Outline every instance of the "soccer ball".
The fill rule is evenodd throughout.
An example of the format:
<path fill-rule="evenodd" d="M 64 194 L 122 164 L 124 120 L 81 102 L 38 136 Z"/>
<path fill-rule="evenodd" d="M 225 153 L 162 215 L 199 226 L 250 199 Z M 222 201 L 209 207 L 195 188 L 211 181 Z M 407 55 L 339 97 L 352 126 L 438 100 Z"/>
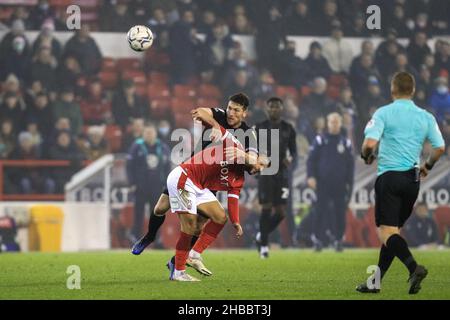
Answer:
<path fill-rule="evenodd" d="M 142 25 L 138 25 L 131 27 L 127 34 L 127 39 L 130 46 L 132 50 L 139 51 L 144 51 L 150 48 L 153 42 L 153 34 L 151 30 L 147 27 Z"/>

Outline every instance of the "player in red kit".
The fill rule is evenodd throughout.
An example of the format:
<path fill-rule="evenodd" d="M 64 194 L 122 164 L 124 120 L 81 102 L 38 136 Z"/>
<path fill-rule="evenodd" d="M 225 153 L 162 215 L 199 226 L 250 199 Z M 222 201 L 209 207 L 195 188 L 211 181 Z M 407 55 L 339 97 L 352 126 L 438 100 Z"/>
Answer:
<path fill-rule="evenodd" d="M 200 255 L 215 240 L 227 221 L 226 213 L 211 190 L 228 192 L 228 210 L 230 219 L 236 231 L 236 236 L 240 237 L 243 233 L 239 220 L 239 195 L 244 183 L 246 166 L 245 161 L 245 152 L 241 144 L 227 131 L 218 125 L 212 135 L 214 140 L 219 139 L 219 143 L 205 149 L 192 157 L 173 170 L 169 175 L 167 181 L 171 211 L 178 214 L 181 225 L 181 231 L 176 247 L 175 266 L 170 266 L 170 279 L 178 281 L 200 281 L 186 273 L 186 259 L 201 259 Z M 205 225 L 197 241 L 191 251 L 191 238 L 195 234 L 197 222 L 197 208 L 210 219 Z M 234 152 L 237 156 L 230 156 L 230 151 Z M 251 166 L 258 166 L 263 164 L 255 163 Z"/>

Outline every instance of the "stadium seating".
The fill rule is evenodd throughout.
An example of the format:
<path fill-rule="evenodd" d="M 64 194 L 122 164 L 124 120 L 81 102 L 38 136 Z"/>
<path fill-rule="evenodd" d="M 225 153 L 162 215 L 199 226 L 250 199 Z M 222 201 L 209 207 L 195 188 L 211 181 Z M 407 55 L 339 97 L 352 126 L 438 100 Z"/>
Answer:
<path fill-rule="evenodd" d="M 346 245 L 350 245 L 354 247 L 364 247 L 366 243 L 363 236 L 364 222 L 356 217 L 351 209 L 349 207 L 346 214 L 346 228 L 344 237 L 344 241 Z"/>
<path fill-rule="evenodd" d="M 151 71 L 148 76 L 148 80 L 153 84 L 163 85 L 167 85 L 169 80 L 169 76 L 167 73 L 155 71 Z"/>
<path fill-rule="evenodd" d="M 367 211 L 364 217 L 364 237 L 366 242 L 366 246 L 371 247 L 379 247 L 381 244 L 378 237 L 377 230 L 375 223 L 375 209 L 372 205 Z"/>
<path fill-rule="evenodd" d="M 171 100 L 171 104 L 172 110 L 176 113 L 181 113 L 190 115 L 190 111 L 195 107 L 195 102 L 197 101 L 193 98 L 185 97 L 180 98 L 178 97 L 173 97 Z"/>
<path fill-rule="evenodd" d="M 184 98 L 192 98 L 196 96 L 197 94 L 196 88 L 194 86 L 188 85 L 175 85 L 173 88 L 173 92 L 175 97 Z"/>
<path fill-rule="evenodd" d="M 160 84 L 154 84 L 152 83 L 147 86 L 147 95 L 150 100 L 155 99 L 162 99 L 166 98 L 166 99 L 170 98 L 171 94 L 170 88 L 166 85 Z"/>
<path fill-rule="evenodd" d="M 197 94 L 199 97 L 206 98 L 212 98 L 218 100 L 222 99 L 222 93 L 218 87 L 214 85 L 206 84 L 202 84 L 198 87 L 198 91 Z"/>
<path fill-rule="evenodd" d="M 117 72 L 113 71 L 101 71 L 100 73 L 99 71 L 98 77 L 99 77 L 103 87 L 106 89 L 112 89 L 116 87 L 118 83 L 118 79 L 119 79 Z"/>
<path fill-rule="evenodd" d="M 441 206 L 437 208 L 436 208 L 433 216 L 438 228 L 439 237 L 441 242 L 444 242 L 446 233 L 450 230 L 450 207 L 446 206 Z"/>
<path fill-rule="evenodd" d="M 128 70 L 141 70 L 141 62 L 139 59 L 135 58 L 120 58 L 118 59 L 117 60 L 117 68 L 120 72 Z"/>
<path fill-rule="evenodd" d="M 287 86 L 277 86 L 276 89 L 276 95 L 282 98 L 286 98 L 284 97 L 289 96 L 292 97 L 297 103 L 299 100 L 299 92 L 295 87 Z"/>

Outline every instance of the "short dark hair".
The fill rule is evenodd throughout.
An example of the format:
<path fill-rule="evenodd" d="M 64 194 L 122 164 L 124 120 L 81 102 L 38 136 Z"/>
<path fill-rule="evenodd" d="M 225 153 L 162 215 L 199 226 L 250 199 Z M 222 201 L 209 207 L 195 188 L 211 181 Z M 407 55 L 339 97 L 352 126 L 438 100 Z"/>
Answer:
<path fill-rule="evenodd" d="M 415 79 L 413 75 L 407 72 L 399 72 L 393 75 L 392 81 L 393 89 L 392 87 L 393 92 L 392 93 L 396 95 L 405 96 L 412 96 L 415 90 Z"/>
<path fill-rule="evenodd" d="M 231 101 L 242 106 L 243 106 L 244 110 L 248 110 L 247 109 L 250 103 L 249 98 L 246 94 L 242 93 L 238 93 L 229 97 L 229 101 Z"/>
<path fill-rule="evenodd" d="M 278 97 L 269 97 L 271 98 L 267 99 L 266 104 L 268 105 L 273 102 L 278 102 L 283 105 L 284 105 L 284 103 L 282 99 Z"/>

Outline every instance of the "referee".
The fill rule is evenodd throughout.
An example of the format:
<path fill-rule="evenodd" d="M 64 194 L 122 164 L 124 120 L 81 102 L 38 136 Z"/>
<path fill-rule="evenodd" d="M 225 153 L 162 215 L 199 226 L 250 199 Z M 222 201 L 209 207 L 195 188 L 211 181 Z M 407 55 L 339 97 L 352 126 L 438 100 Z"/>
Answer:
<path fill-rule="evenodd" d="M 417 294 L 421 288 L 420 284 L 428 272 L 423 265 L 418 265 L 411 253 L 406 242 L 400 235 L 400 230 L 410 215 L 419 192 L 420 184 L 420 177 L 425 178 L 445 150 L 444 141 L 434 116 L 428 112 L 416 106 L 412 100 L 415 92 L 415 78 L 407 72 L 399 72 L 394 75 L 391 84 L 391 94 L 394 102 L 378 109 L 368 123 L 365 129 L 365 138 L 362 148 L 361 156 L 369 166 L 375 159 L 375 152 L 378 146 L 378 165 L 377 178 L 375 184 L 375 219 L 382 246 L 380 250 L 378 266 L 380 270 L 380 280 L 383 278 L 395 257 L 399 258 L 409 271 L 409 294 Z M 426 162 L 419 167 L 421 153 L 423 145 L 427 139 L 431 144 L 433 149 Z M 365 283 L 358 286 L 356 290 L 363 293 L 376 293 L 380 291 L 380 287 L 372 287 Z"/>

